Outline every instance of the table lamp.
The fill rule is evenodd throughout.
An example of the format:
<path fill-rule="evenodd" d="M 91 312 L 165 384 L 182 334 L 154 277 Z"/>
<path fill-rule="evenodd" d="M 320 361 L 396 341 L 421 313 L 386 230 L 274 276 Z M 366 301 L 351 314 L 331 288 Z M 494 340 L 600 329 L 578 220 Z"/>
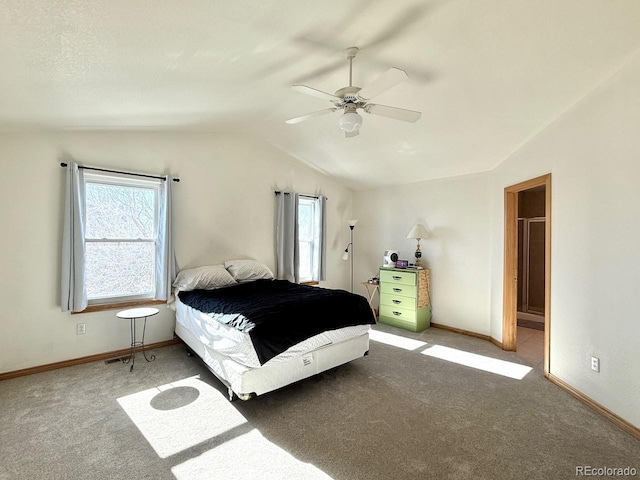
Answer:
<path fill-rule="evenodd" d="M 408 239 L 413 239 L 417 240 L 417 245 L 415 253 L 416 263 L 416 268 L 421 269 L 423 268 L 421 264 L 421 258 L 422 254 L 420 248 L 420 239 L 428 237 L 428 232 L 422 224 L 415 224 L 407 236 Z"/>

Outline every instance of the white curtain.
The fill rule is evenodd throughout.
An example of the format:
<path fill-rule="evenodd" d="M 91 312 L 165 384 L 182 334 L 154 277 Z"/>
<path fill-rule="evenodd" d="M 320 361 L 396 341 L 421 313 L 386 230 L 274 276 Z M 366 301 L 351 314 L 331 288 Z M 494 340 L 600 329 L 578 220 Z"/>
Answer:
<path fill-rule="evenodd" d="M 281 192 L 276 195 L 276 278 L 281 279 L 288 280 L 295 283 L 299 283 L 299 253 L 298 230 L 298 194 L 293 192 Z"/>
<path fill-rule="evenodd" d="M 326 196 L 319 196 L 320 218 L 320 223 L 319 256 L 319 281 L 326 281 L 326 236 L 327 226 L 326 203 Z"/>
<path fill-rule="evenodd" d="M 76 312 L 84 310 L 87 306 L 87 296 L 84 275 L 85 246 L 84 241 L 84 182 L 82 170 L 76 163 L 70 162 L 67 167 L 65 205 L 62 250 L 61 288 L 61 310 Z"/>
<path fill-rule="evenodd" d="M 172 230 L 172 177 L 166 176 L 164 181 L 161 182 L 159 197 L 160 213 L 159 211 L 158 229 L 156 243 L 156 300 L 168 300 L 171 296 L 172 284 L 176 277 L 177 267 L 175 257 Z"/>

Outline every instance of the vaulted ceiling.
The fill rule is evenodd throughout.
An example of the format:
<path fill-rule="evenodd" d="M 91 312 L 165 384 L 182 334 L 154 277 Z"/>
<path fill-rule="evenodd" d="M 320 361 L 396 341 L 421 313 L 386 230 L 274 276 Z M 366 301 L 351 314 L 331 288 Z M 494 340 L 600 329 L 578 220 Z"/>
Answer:
<path fill-rule="evenodd" d="M 0 130 L 43 128 L 185 130 L 245 133 L 259 137 L 290 155 L 342 180 L 355 190 L 490 170 L 626 65 L 640 49 L 640 3 L 636 0 L 422 0 L 234 0 L 159 1 L 155 0 L 0 0 Z M 293 125 L 284 124 L 285 119 L 330 107 L 329 102 L 291 91 L 290 85 L 303 84 L 331 93 L 348 84 L 348 63 L 341 50 L 353 46 L 361 48 L 353 63 L 353 84 L 363 87 L 392 66 L 406 71 L 410 78 L 375 98 L 376 103 L 424 112 L 418 123 L 408 123 L 363 113 L 364 121 L 358 137 L 346 139 L 338 127 L 338 112 Z"/>

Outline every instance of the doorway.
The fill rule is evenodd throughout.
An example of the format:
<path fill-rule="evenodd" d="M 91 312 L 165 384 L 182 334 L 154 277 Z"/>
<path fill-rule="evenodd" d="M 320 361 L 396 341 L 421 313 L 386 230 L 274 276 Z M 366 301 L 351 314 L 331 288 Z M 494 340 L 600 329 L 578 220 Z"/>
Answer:
<path fill-rule="evenodd" d="M 550 316 L 550 261 L 551 231 L 551 175 L 548 174 L 505 188 L 505 214 L 503 304 L 503 325 L 502 346 L 504 350 L 516 351 L 517 345 L 518 317 L 521 322 L 539 322 L 539 329 L 544 329 L 544 358 L 543 363 L 545 376 L 549 374 Z M 531 200 L 525 205 L 527 198 Z"/>
<path fill-rule="evenodd" d="M 545 301 L 544 297 L 545 245 L 545 226 L 546 221 L 545 204 L 545 186 L 540 186 L 518 192 L 518 264 L 517 287 L 518 291 L 517 310 L 517 326 L 544 331 L 544 309 Z"/>

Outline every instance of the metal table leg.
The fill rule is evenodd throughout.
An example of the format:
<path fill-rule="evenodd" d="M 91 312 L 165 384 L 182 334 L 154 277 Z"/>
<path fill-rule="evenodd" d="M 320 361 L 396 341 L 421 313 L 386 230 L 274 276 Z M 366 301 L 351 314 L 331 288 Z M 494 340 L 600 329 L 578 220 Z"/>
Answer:
<path fill-rule="evenodd" d="M 135 350 L 137 347 L 141 347 L 144 358 L 148 362 L 155 360 L 156 356 L 152 354 L 148 358 L 146 354 L 144 340 L 146 328 L 147 317 L 143 317 L 144 319 L 142 336 L 141 341 L 136 341 L 135 337 L 136 329 L 136 322 L 137 318 L 130 318 L 130 328 L 131 336 L 130 353 L 129 357 L 122 362 L 126 364 L 131 363 L 130 372 L 133 370 L 135 362 Z"/>

